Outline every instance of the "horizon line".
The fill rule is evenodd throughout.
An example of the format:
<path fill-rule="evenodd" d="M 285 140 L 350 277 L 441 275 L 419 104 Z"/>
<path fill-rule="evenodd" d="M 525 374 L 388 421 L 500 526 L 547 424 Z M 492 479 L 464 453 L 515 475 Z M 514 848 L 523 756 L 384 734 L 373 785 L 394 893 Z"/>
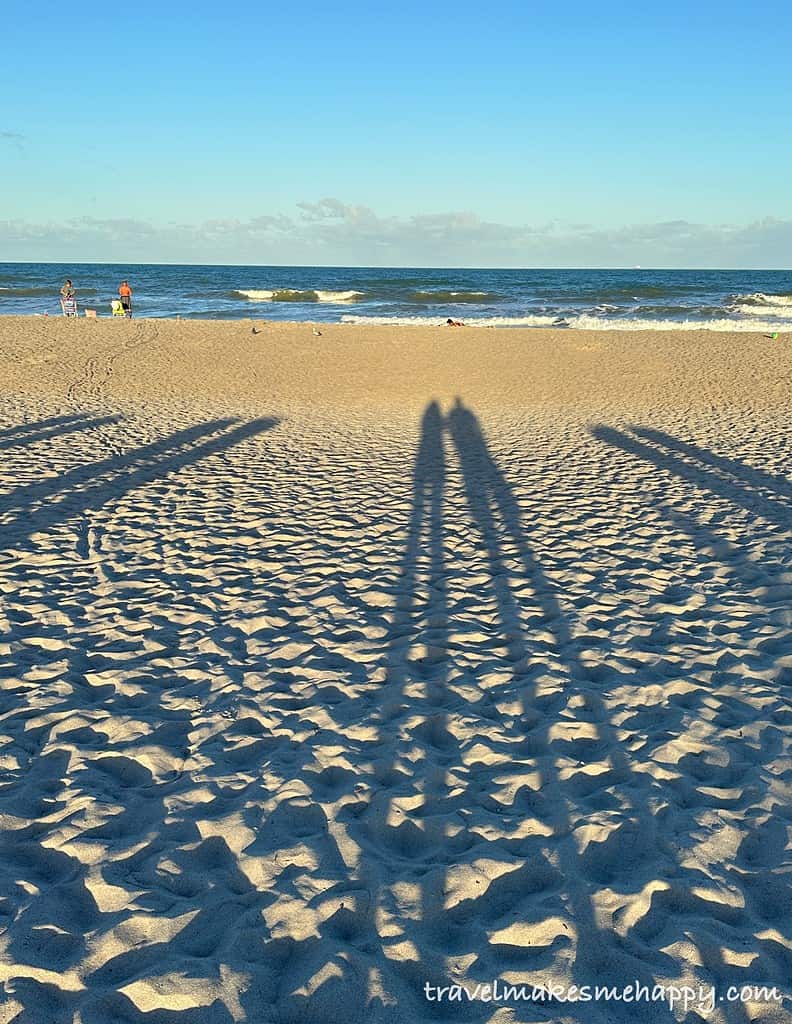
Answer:
<path fill-rule="evenodd" d="M 633 270 L 647 271 L 694 272 L 735 272 L 792 273 L 792 267 L 718 267 L 630 265 L 562 266 L 458 266 L 440 265 L 430 266 L 414 264 L 344 264 L 320 263 L 316 264 L 240 263 L 217 263 L 160 261 L 144 261 L 140 262 L 105 260 L 0 260 L 0 265 L 27 266 L 102 266 L 211 267 L 275 269 L 327 269 L 350 270 L 450 270 L 473 271 L 569 271 L 580 272 L 606 270 L 628 271 Z"/>

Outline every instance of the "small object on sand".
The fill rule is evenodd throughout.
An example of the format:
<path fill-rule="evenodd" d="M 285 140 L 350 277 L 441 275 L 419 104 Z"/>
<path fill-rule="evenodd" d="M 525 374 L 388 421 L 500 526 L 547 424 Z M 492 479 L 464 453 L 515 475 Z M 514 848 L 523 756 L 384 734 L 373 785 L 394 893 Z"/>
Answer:
<path fill-rule="evenodd" d="M 254 325 L 252 328 L 252 334 L 256 335 L 260 332 L 259 331 Z"/>
<path fill-rule="evenodd" d="M 321 336 L 322 332 L 314 327 L 313 331 L 313 335 L 316 336 Z"/>
<path fill-rule="evenodd" d="M 778 332 L 772 332 L 771 335 L 771 339 L 773 340 L 777 340 L 778 338 Z"/>

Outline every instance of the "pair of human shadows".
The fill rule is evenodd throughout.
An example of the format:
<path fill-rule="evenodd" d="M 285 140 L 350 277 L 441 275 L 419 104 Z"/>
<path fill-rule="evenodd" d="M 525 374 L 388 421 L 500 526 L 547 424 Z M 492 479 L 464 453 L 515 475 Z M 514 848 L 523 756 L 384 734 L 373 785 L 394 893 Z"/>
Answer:
<path fill-rule="evenodd" d="M 720 731 L 720 742 L 728 758 L 727 766 L 709 766 L 686 754 L 700 786 L 715 786 L 717 780 L 701 774 L 719 771 L 725 788 L 732 775 L 742 781 L 740 802 L 737 806 L 724 788 L 723 806 L 733 812 L 737 809 L 753 823 L 737 851 L 738 869 L 725 869 L 734 886 L 744 897 L 746 912 L 756 916 L 756 932 L 784 915 L 784 884 L 774 873 L 783 871 L 784 855 L 783 843 L 759 840 L 782 833 L 792 811 L 789 802 L 774 805 L 771 815 L 760 811 L 776 772 L 783 741 L 776 724 L 785 713 L 781 704 L 769 717 L 757 740 L 743 737 L 746 724 L 756 712 L 740 690 L 722 699 L 714 721 Z M 738 507 L 756 511 L 782 526 L 788 521 L 784 503 L 792 493 L 790 482 L 784 477 L 719 454 L 656 429 L 634 425 L 629 428 L 635 437 L 602 425 L 590 431 L 595 438 L 622 449 L 649 464 L 674 472 L 700 489 L 723 496 Z M 784 558 L 776 566 L 760 565 L 750 558 L 740 531 L 732 530 L 730 539 L 720 535 L 717 528 L 676 507 L 673 501 L 665 497 L 654 504 L 661 514 L 688 542 L 703 563 L 719 562 L 731 575 L 721 584 L 730 591 L 741 584 L 751 590 L 774 587 L 783 571 Z M 704 934 L 701 942 L 693 931 L 689 937 L 697 946 L 704 966 L 724 983 L 742 984 L 745 980 L 743 970 L 725 961 L 720 946 Z M 761 640 L 761 650 L 781 657 L 791 649 L 788 630 L 780 626 L 778 635 Z M 756 940 L 756 948 L 763 964 L 779 956 L 776 947 L 764 937 Z M 680 782 L 682 806 L 694 803 L 684 790 L 693 788 L 685 771 Z M 770 611 L 756 604 L 756 621 L 763 626 Z M 731 1011 L 745 1021 L 744 1007 L 737 1003 Z M 717 806 L 716 790 L 708 789 L 707 798 Z M 746 646 L 754 646 L 757 638 L 746 638 Z M 707 693 L 710 709 L 715 695 Z"/>
<path fill-rule="evenodd" d="M 32 433 L 36 433 L 41 431 L 62 429 L 67 430 L 90 418 L 89 413 L 79 412 L 60 414 L 38 420 L 30 420 L 0 429 L 0 440 L 3 440 Z"/>
<path fill-rule="evenodd" d="M 117 415 L 110 415 L 99 417 L 82 414 L 68 414 L 22 424 L 0 431 L 0 450 L 18 448 L 45 440 L 52 440 L 71 433 L 115 424 L 121 421 L 121 417 Z"/>
<path fill-rule="evenodd" d="M 478 930 L 477 942 L 487 945 L 485 926 L 509 916 L 523 895 L 547 883 L 549 896 L 561 896 L 577 932 L 576 981 L 583 983 L 617 975 L 652 983 L 643 946 L 600 927 L 591 894 L 597 886 L 584 878 L 575 844 L 571 807 L 575 798 L 557 772 L 549 732 L 557 718 L 553 706 L 540 701 L 526 666 L 537 648 L 522 624 L 520 592 L 531 582 L 547 630 L 553 632 L 555 655 L 565 664 L 569 687 L 582 698 L 583 714 L 600 732 L 597 756 L 611 758 L 610 784 L 622 784 L 633 801 L 624 814 L 637 848 L 655 835 L 645 803 L 651 780 L 632 769 L 609 722 L 607 711 L 576 652 L 571 632 L 554 589 L 528 545 L 517 498 L 494 459 L 476 416 L 459 401 L 446 418 L 435 401 L 425 409 L 412 474 L 412 501 L 384 659 L 385 674 L 374 741 L 369 744 L 373 795 L 344 809 L 343 820 L 361 853 L 354 883 L 370 895 L 326 921 L 321 933 L 336 944 L 343 942 L 393 965 L 394 994 L 420 1014 L 475 1020 L 491 1012 L 480 1004 L 427 1004 L 422 983 L 448 984 L 448 956 L 470 954 L 470 929 Z M 552 867 L 534 844 L 535 862 L 526 852 L 521 864 L 509 839 L 485 838 L 476 829 L 476 799 L 483 785 L 471 793 L 471 778 L 489 772 L 485 764 L 473 774 L 464 768 L 462 745 L 451 720 L 478 712 L 450 684 L 449 598 L 448 581 L 451 565 L 446 547 L 447 438 L 452 443 L 461 470 L 467 509 L 487 567 L 488 586 L 495 600 L 500 647 L 507 650 L 508 681 L 491 687 L 480 703 L 490 718 L 509 718 L 497 709 L 521 702 L 522 714 L 507 724 L 514 741 L 492 744 L 505 759 L 533 756 L 541 767 L 543 806 L 551 818 L 558 868 Z M 317 1005 L 331 1006 L 338 997 L 367 1009 L 379 1020 L 391 1020 L 391 1012 L 383 1003 L 371 1004 L 359 971 L 349 972 L 337 957 L 340 972 L 310 998 L 293 996 L 290 1012 L 310 1015 Z M 451 866 L 477 856 L 481 845 L 488 846 L 484 855 L 516 866 L 450 910 L 446 907 Z M 385 920 L 397 921 L 419 958 L 390 958 L 380 928 Z M 487 950 L 471 964 L 470 971 L 490 980 L 498 956 Z M 416 893 L 414 914 L 405 914 L 393 891 L 408 882 Z M 652 1020 L 672 1020 L 670 1013 L 654 1006 Z M 654 966 L 671 967 L 671 959 L 657 951 Z"/>
<path fill-rule="evenodd" d="M 726 458 L 689 442 L 685 442 L 659 430 L 636 426 L 630 427 L 631 434 L 600 423 L 590 429 L 591 435 L 598 440 L 669 472 L 695 486 L 725 499 L 732 504 L 759 515 L 787 529 L 792 525 L 792 486 L 785 478 L 751 466 L 736 459 Z"/>
<path fill-rule="evenodd" d="M 239 424 L 237 420 L 228 418 L 195 425 L 126 453 L 74 468 L 61 475 L 20 486 L 0 497 L 0 549 L 18 550 L 31 542 L 34 535 L 58 526 L 68 520 L 116 502 L 130 491 L 181 470 L 209 456 L 217 454 L 276 425 L 278 421 L 273 418 L 262 418 Z M 90 666 L 88 653 L 84 651 L 77 635 L 75 643 L 70 643 L 68 674 L 77 679 L 83 678 Z M 65 641 L 68 632 L 80 629 L 83 614 L 79 600 L 72 601 L 77 617 L 70 627 L 50 625 Z M 63 580 L 66 593 L 73 586 L 75 599 L 83 582 L 70 582 L 68 569 L 58 571 L 58 578 Z M 12 674 L 18 669 L 25 671 L 27 653 L 24 649 L 18 652 L 19 666 L 9 661 L 3 666 Z M 11 580 L 18 578 L 20 587 L 28 572 L 23 558 L 17 561 Z M 81 551 L 84 547 L 79 536 L 76 550 Z M 93 654 L 89 657 L 95 662 L 102 659 Z M 152 505 L 152 517 L 157 513 Z"/>
<path fill-rule="evenodd" d="M 0 549 L 10 547 L 16 549 L 35 534 L 51 528 L 76 515 L 91 511 L 118 500 L 129 491 L 175 472 L 275 426 L 277 419 L 263 418 L 239 424 L 233 419 L 218 420 L 193 426 L 141 447 L 123 456 L 116 456 L 73 469 L 62 475 L 17 488 L 12 492 L 0 497 Z M 89 663 L 77 636 L 72 635 L 66 675 L 78 679 L 84 676 Z M 25 648 L 18 652 L 19 664 L 4 658 L 4 668 L 11 676 L 29 667 Z M 22 558 L 8 579 L 29 582 L 29 571 Z M 75 605 L 77 620 L 69 627 L 47 627 L 59 630 L 65 641 L 69 630 L 80 632 L 81 614 L 79 602 Z M 77 582 L 70 583 L 68 570 L 58 570 L 58 578 L 63 580 L 65 594 L 70 586 L 77 587 Z M 18 700 L 15 692 L 7 694 L 12 701 Z M 35 628 L 35 621 L 30 619 L 30 627 Z"/>
<path fill-rule="evenodd" d="M 273 418 L 262 418 L 240 423 L 232 417 L 194 425 L 123 454 L 76 467 L 64 473 L 19 486 L 0 496 L 0 549 L 20 550 L 33 535 L 57 526 L 75 517 L 116 502 L 130 491 L 181 470 L 209 456 L 215 455 L 276 425 L 278 421 Z M 12 563 L 6 580 L 29 583 L 28 570 L 23 557 Z M 58 575 L 67 589 L 71 584 L 60 569 Z M 152 504 L 152 533 L 155 529 L 156 509 Z"/>
<path fill-rule="evenodd" d="M 6 514 L 0 534 L 5 543 L 14 545 L 77 514 L 95 510 L 136 488 L 175 472 L 276 426 L 276 418 L 262 418 L 242 423 L 232 417 L 194 425 L 130 452 L 73 469 L 59 476 L 16 488 L 0 498 L 0 515 Z M 86 868 L 75 858 L 61 856 L 56 873 L 49 868 L 46 824 L 29 826 L 18 836 L 21 861 L 20 878 L 31 872 L 37 886 L 36 897 L 14 917 L 9 927 L 9 943 L 21 961 L 39 966 L 54 955 L 48 945 L 28 955 L 29 923 L 38 921 L 49 893 L 69 912 L 79 911 L 88 919 L 103 919 L 108 928 L 123 918 L 123 913 L 101 914 L 85 884 Z M 98 762 L 109 769 L 100 773 L 103 788 L 91 794 L 101 803 L 107 800 L 108 777 L 114 803 L 121 806 L 121 812 L 96 830 L 96 838 L 112 842 L 116 831 L 135 825 L 135 818 L 143 814 L 150 834 L 161 837 L 171 830 L 163 797 L 174 785 L 173 781 L 154 787 L 146 772 L 123 754 L 104 753 Z M 63 771 L 43 780 L 35 770 L 36 758 L 43 764 L 48 755 L 41 755 L 50 733 L 48 728 L 25 733 L 27 755 L 32 768 L 5 786 L 0 794 L 0 811 L 5 797 L 10 801 L 22 799 L 28 807 L 45 800 L 48 813 L 62 797 L 65 775 Z M 48 984 L 19 977 L 14 986 L 15 997 L 24 1004 L 20 1020 L 40 1020 L 42 1007 L 48 1007 L 49 1020 L 71 1019 L 70 1000 Z M 69 935 L 68 923 L 60 922 L 67 931 L 58 940 L 58 954 L 65 969 L 79 959 L 83 946 L 79 934 Z M 89 429 L 96 421 L 77 417 L 48 422 L 48 428 Z M 166 713 L 172 730 L 183 726 L 182 745 L 186 746 L 189 721 L 176 721 L 176 716 Z M 86 742 L 92 752 L 101 735 L 88 728 Z M 195 828 L 186 823 L 184 838 L 201 838 Z M 33 437 L 39 430 L 18 431 L 12 437 Z M 87 786 L 94 776 L 81 772 L 79 781 Z M 175 1014 L 174 1019 L 189 1021 L 194 1014 Z M 5 728 L 13 730 L 13 714 L 5 718 Z M 124 999 L 124 1010 L 135 1016 L 134 1008 Z M 226 1019 L 224 1008 L 218 1007 L 217 1021 Z M 70 711 L 78 709 L 79 695 L 71 702 Z M 22 727 L 28 714 L 21 707 Z M 179 737 L 170 736 L 169 743 L 174 746 Z M 123 885 L 123 877 L 117 877 L 114 884 Z M 89 1011 L 87 1019 L 99 1019 Z M 20 565 L 20 583 L 25 569 Z M 47 866 L 42 876 L 41 863 Z"/>
<path fill-rule="evenodd" d="M 639 438 L 664 447 L 673 452 L 699 461 L 702 465 L 733 476 L 749 487 L 767 489 L 782 497 L 792 498 L 792 481 L 782 475 L 769 472 L 762 468 L 745 463 L 740 460 L 720 455 L 691 442 L 680 439 L 657 429 L 633 424 L 630 429 Z"/>
<path fill-rule="evenodd" d="M 129 491 L 184 468 L 276 426 L 279 421 L 271 416 L 240 423 L 236 418 L 225 418 L 194 425 L 122 454 L 76 467 L 60 475 L 18 487 L 0 496 L 0 516 L 6 520 L 0 524 L 0 545 L 5 537 L 18 544 L 33 533 L 46 530 L 71 517 L 116 501 Z"/>

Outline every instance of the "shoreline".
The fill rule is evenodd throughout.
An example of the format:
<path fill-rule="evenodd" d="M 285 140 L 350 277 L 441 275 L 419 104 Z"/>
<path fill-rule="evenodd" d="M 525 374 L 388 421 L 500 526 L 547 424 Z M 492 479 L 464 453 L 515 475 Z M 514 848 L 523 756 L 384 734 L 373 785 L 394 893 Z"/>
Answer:
<path fill-rule="evenodd" d="M 427 399 L 452 400 L 459 392 L 491 408 L 518 410 L 563 406 L 571 410 L 614 412 L 638 406 L 765 408 L 786 406 L 792 387 L 791 335 L 728 334 L 717 332 L 574 331 L 539 328 L 397 327 L 255 320 L 141 319 L 124 320 L 21 316 L 0 318 L 0 365 L 5 391 L 74 395 L 85 375 L 98 377 L 93 400 L 101 396 L 152 401 L 160 396 L 254 405 L 275 403 L 279 408 L 350 408 L 417 409 Z"/>
<path fill-rule="evenodd" d="M 444 331 L 461 331 L 478 330 L 510 332 L 514 331 L 592 334 L 670 335 L 713 334 L 739 337 L 777 334 L 780 339 L 785 335 L 792 337 L 792 325 L 740 328 L 707 327 L 703 320 L 701 326 L 687 326 L 669 329 L 659 322 L 657 328 L 618 327 L 618 320 L 611 321 L 613 327 L 589 327 L 550 325 L 477 323 L 474 319 L 453 328 L 443 322 L 439 313 L 437 324 L 396 322 L 388 323 L 373 317 L 370 323 L 360 321 L 353 323 L 341 320 L 284 320 L 252 315 L 233 317 L 208 317 L 197 315 L 153 316 L 149 317 L 134 315 L 131 319 L 137 322 L 176 324 L 192 323 L 221 324 L 263 324 L 271 326 L 284 326 L 337 327 L 369 330 L 377 328 L 422 331 L 440 329 Z M 123 319 L 103 312 L 92 318 L 85 317 L 85 307 L 81 307 L 78 317 L 68 318 L 59 313 L 0 313 L 0 322 L 11 320 L 31 321 L 62 320 L 119 322 Z"/>

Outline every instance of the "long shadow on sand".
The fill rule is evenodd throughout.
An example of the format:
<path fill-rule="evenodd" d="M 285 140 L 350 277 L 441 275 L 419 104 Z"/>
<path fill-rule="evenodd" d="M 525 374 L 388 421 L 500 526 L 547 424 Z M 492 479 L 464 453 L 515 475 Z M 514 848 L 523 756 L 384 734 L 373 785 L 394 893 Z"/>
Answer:
<path fill-rule="evenodd" d="M 679 977 L 682 928 L 716 951 L 701 959 L 719 981 L 731 975 L 718 957 L 720 934 L 707 934 L 711 914 L 725 915 L 716 925 L 741 924 L 740 912 L 691 891 L 712 881 L 679 852 L 691 829 L 669 784 L 622 742 L 600 692 L 608 679 L 582 654 L 559 588 L 532 539 L 532 525 L 473 412 L 459 401 L 447 418 L 434 402 L 424 412 L 411 476 L 399 485 L 412 496 L 378 673 L 382 684 L 361 682 L 348 658 L 321 675 L 355 684 L 351 699 L 341 686 L 321 706 L 321 726 L 301 721 L 300 664 L 280 678 L 271 650 L 245 648 L 246 634 L 223 624 L 240 663 L 231 669 L 227 650 L 207 651 L 197 631 L 173 634 L 195 659 L 182 677 L 168 669 L 169 637 L 164 625 L 148 635 L 165 650 L 143 651 L 140 636 L 130 638 L 126 680 L 112 682 L 113 661 L 89 647 L 89 630 L 46 679 L 31 673 L 27 654 L 14 652 L 0 710 L 18 764 L 0 788 L 0 807 L 11 822 L 0 844 L 0 915 L 10 959 L 39 969 L 40 975 L 13 979 L 12 993 L 24 1007 L 14 1024 L 94 1024 L 263 1024 L 491 1019 L 493 1004 L 426 1001 L 423 984 L 485 983 L 508 972 L 529 982 L 555 970 L 579 985 Z M 275 424 L 220 420 L 0 497 L 10 545 L 39 543 L 30 537 Z M 201 745 L 195 781 L 185 769 L 194 730 L 187 699 L 212 700 L 213 671 L 243 670 L 270 677 L 258 696 L 269 718 L 286 729 L 246 718 L 212 723 L 217 738 Z M 513 1021 L 672 1021 L 666 1005 L 517 1003 L 506 1010 Z M 222 982 L 223 998 L 179 1008 L 145 1010 L 122 990 L 166 969 L 186 987 Z M 780 853 L 782 837 L 773 823 L 760 822 L 761 835 L 744 843 L 739 863 L 757 876 Z M 250 526 L 229 522 L 218 585 L 234 592 L 249 549 L 235 543 Z M 455 661 L 472 642 L 486 647 L 496 668 L 484 679 L 465 677 Z M 460 588 L 451 532 L 468 530 L 473 565 Z M 53 686 L 53 715 L 24 708 L 26 695 L 39 686 Z M 254 574 L 245 585 L 266 613 L 282 612 Z M 124 715 L 153 726 L 126 739 L 113 731 Z M 175 752 L 165 771 L 143 757 L 156 746 Z M 270 647 L 299 640 L 293 619 L 280 628 Z M 475 642 L 464 635 L 464 613 L 482 615 Z M 725 785 L 734 765 L 697 768 Z M 609 910 L 614 893 L 634 916 L 631 924 Z M 363 601 L 354 609 L 362 622 L 382 624 Z M 75 579 L 64 573 L 63 592 L 74 602 Z M 270 782 L 267 762 L 277 760 L 282 783 Z M 220 831 L 227 826 L 250 837 L 237 842 Z M 311 764 L 313 744 L 325 747 L 321 764 Z M 71 767 L 60 739 L 77 753 Z"/>
<path fill-rule="evenodd" d="M 0 541 L 7 539 L 17 543 L 30 534 L 50 528 L 72 515 L 97 509 L 155 478 L 165 476 L 275 426 L 278 420 L 271 418 L 262 418 L 238 425 L 235 419 L 222 419 L 193 426 L 138 448 L 128 454 L 118 455 L 96 462 L 77 467 L 61 475 L 33 484 L 21 486 L 0 496 L 0 515 L 6 520 L 0 523 Z"/>
<path fill-rule="evenodd" d="M 754 489 L 763 488 L 787 498 L 792 498 L 792 482 L 785 477 L 745 463 L 739 460 L 722 456 L 691 442 L 682 440 L 660 430 L 632 424 L 631 429 L 636 436 L 683 456 L 697 461 L 704 466 L 728 475 Z"/>
<path fill-rule="evenodd" d="M 22 425 L 0 432 L 0 450 L 17 448 L 45 440 L 51 440 L 69 433 L 97 428 L 119 422 L 120 417 L 115 415 L 92 417 L 86 414 L 76 414 L 55 417 Z"/>
<path fill-rule="evenodd" d="M 355 755 L 370 766 L 372 799 L 350 801 L 340 817 L 362 854 L 354 877 L 335 887 L 342 906 L 320 926 L 321 943 L 312 939 L 292 946 L 285 990 L 293 994 L 282 997 L 279 1020 L 317 1022 L 335 1020 L 341 1006 L 349 1022 L 404 1020 L 405 1006 L 427 1013 L 427 1005 L 414 1001 L 423 979 L 441 979 L 448 943 L 453 941 L 443 907 L 447 871 L 472 843 L 460 824 L 450 836 L 446 830 L 448 815 L 465 806 L 465 795 L 458 785 L 451 796 L 452 776 L 461 756 L 458 742 L 448 727 L 449 712 L 460 702 L 448 691 L 448 609 L 444 518 L 446 463 L 444 449 L 445 424 L 439 405 L 433 401 L 424 412 L 412 475 L 412 499 L 403 552 L 394 589 L 394 607 L 384 651 L 384 681 L 375 699 L 374 739 L 359 745 Z M 415 890 L 415 908 L 422 920 L 416 937 L 422 957 L 419 963 L 399 955 L 383 936 L 383 921 L 394 922 L 384 930 L 392 932 L 405 911 L 396 892 L 400 881 Z M 397 1005 L 387 1005 L 371 990 L 368 963 L 392 963 L 402 979 Z M 308 994 L 297 994 L 317 972 L 326 970 L 326 947 L 338 950 L 332 959 L 336 974 Z M 242 999 L 252 1022 L 258 1008 L 252 1000 Z M 329 852 L 324 853 L 325 873 L 330 866 Z M 339 853 L 335 852 L 335 865 L 344 863 Z M 354 960 L 350 965 L 348 948 L 352 947 Z"/>
<path fill-rule="evenodd" d="M 517 698 L 522 710 L 515 739 L 515 756 L 533 760 L 542 779 L 529 811 L 553 831 L 550 848 L 560 876 L 553 880 L 577 937 L 571 976 L 577 985 L 620 984 L 636 980 L 651 986 L 654 971 L 668 965 L 657 951 L 650 969 L 645 945 L 602 926 L 593 898 L 601 885 L 625 883 L 627 871 L 637 880 L 642 876 L 641 863 L 647 853 L 659 854 L 670 870 L 675 864 L 674 852 L 658 833 L 649 808 L 655 783 L 648 773 L 633 767 L 617 736 L 599 692 L 601 684 L 581 658 L 555 589 L 537 556 L 532 552 L 516 496 L 490 451 L 480 422 L 459 400 L 448 416 L 448 426 L 460 464 L 469 511 L 487 562 L 487 573 L 495 598 L 499 630 L 507 646 L 510 680 L 488 694 L 489 702 L 506 707 Z M 597 807 L 609 810 L 618 824 L 605 843 L 590 843 L 581 855 L 575 830 L 587 824 Z M 561 666 L 565 679 L 563 688 L 542 689 L 536 681 L 548 656 Z M 550 635 L 549 643 L 534 636 L 521 622 L 526 605 L 540 614 L 540 633 Z M 627 1016 L 639 1020 L 642 1014 L 658 1021 L 672 1017 L 660 1004 L 650 1007 L 634 1006 Z M 519 965 L 511 959 L 507 941 L 497 953 L 501 969 Z M 554 736 L 558 726 L 570 726 L 569 742 Z M 611 1007 L 612 1019 L 619 1019 L 619 1007 Z M 527 583 L 534 597 L 524 595 Z M 575 738 L 578 726 L 587 730 Z"/>
<path fill-rule="evenodd" d="M 194 895 L 195 920 L 184 936 L 188 948 L 197 959 L 206 955 L 206 936 L 231 932 L 241 909 L 251 903 L 252 885 L 239 871 L 234 857 L 220 838 L 203 839 L 194 823 L 170 819 L 166 800 L 183 786 L 182 772 L 169 772 L 160 780 L 118 744 L 108 752 L 108 708 L 121 717 L 145 712 L 153 725 L 149 741 L 187 754 L 190 711 L 161 706 L 162 681 L 141 671 L 140 687 L 133 693 L 109 680 L 90 682 L 93 654 L 74 619 L 70 628 L 37 623 L 35 615 L 16 629 L 17 642 L 2 656 L 2 671 L 9 679 L 0 692 L 0 718 L 7 741 L 0 799 L 5 824 L 0 839 L 0 923 L 7 957 L 41 971 L 41 978 L 15 977 L 9 989 L 24 1008 L 13 1020 L 64 1024 L 74 1019 L 75 996 L 55 983 L 57 975 L 67 975 L 85 955 L 90 933 L 106 933 L 129 917 L 129 910 L 118 911 L 98 905 L 86 860 L 66 848 L 54 850 L 47 844 L 53 831 L 73 818 L 101 822 L 83 827 L 88 841 L 109 847 L 132 830 L 148 836 L 147 855 L 172 843 L 196 843 L 182 877 L 174 879 L 175 896 Z M 17 546 L 77 515 L 116 501 L 134 489 L 170 475 L 275 426 L 277 419 L 263 418 L 244 423 L 229 419 L 199 424 L 127 453 L 92 463 L 0 496 L 0 513 L 7 519 L 0 529 L 3 546 Z M 127 1010 L 135 1020 L 138 1011 L 114 992 L 117 982 L 154 967 L 165 946 L 155 943 L 118 958 L 88 976 L 87 984 L 95 993 L 86 1021 L 120 1020 Z M 123 889 L 133 881 L 140 914 L 160 914 L 160 934 L 167 930 L 168 907 L 147 892 L 138 864 L 142 856 L 134 853 L 106 868 L 107 884 Z M 86 585 L 66 564 L 56 569 L 50 604 L 60 590 L 73 609 Z M 61 735 L 79 751 L 83 767 L 71 765 L 55 734 L 60 718 L 74 718 L 79 724 Z M 49 670 L 40 652 L 24 647 L 27 635 L 45 637 L 61 663 Z M 157 1022 L 206 1020 L 205 1010 L 154 1014 Z M 45 715 L 27 696 L 53 685 L 53 703 Z M 65 785 L 67 774 L 81 795 L 75 800 Z M 218 1005 L 212 1022 L 232 1020 Z"/>
<path fill-rule="evenodd" d="M 416 912 L 420 912 L 420 963 L 405 961 L 400 967 L 411 988 L 418 990 L 423 980 L 441 979 L 449 944 L 454 944 L 453 925 L 443 913 L 448 870 L 471 844 L 461 824 L 447 832 L 448 817 L 464 806 L 464 794 L 454 782 L 454 770 L 462 760 L 459 742 L 449 727 L 449 715 L 460 702 L 448 688 L 449 658 L 449 618 L 444 518 L 445 512 L 446 459 L 444 447 L 445 424 L 439 405 L 433 401 L 424 412 L 412 476 L 412 507 L 396 590 L 396 601 L 385 654 L 385 680 L 379 699 L 381 709 L 372 764 L 378 789 L 360 822 L 362 850 L 384 850 L 384 857 L 363 858 L 360 877 L 373 897 L 364 933 L 376 937 L 381 914 L 397 922 L 402 913 L 393 893 L 393 866 L 415 889 Z M 383 861 L 389 865 L 388 879 L 379 870 Z"/>
<path fill-rule="evenodd" d="M 681 441 L 660 431 L 635 426 L 631 428 L 634 436 L 604 425 L 598 425 L 590 431 L 594 438 L 665 470 L 694 485 L 781 526 L 788 528 L 792 523 L 792 486 L 783 478 L 741 463 L 737 460 L 721 457 L 692 444 Z"/>
<path fill-rule="evenodd" d="M 731 865 L 723 865 L 722 874 L 744 902 L 743 916 L 725 914 L 720 924 L 743 925 L 752 918 L 753 975 L 767 979 L 776 965 L 781 974 L 789 971 L 788 953 L 781 953 L 774 928 L 789 914 L 788 849 L 783 838 L 792 817 L 789 783 L 792 772 L 786 765 L 783 729 L 792 719 L 785 691 L 792 678 L 788 660 L 792 647 L 788 610 L 792 486 L 788 479 L 652 428 L 631 425 L 632 435 L 602 425 L 591 430 L 592 436 L 648 465 L 674 474 L 692 486 L 672 497 L 663 490 L 652 503 L 677 536 L 693 550 L 696 566 L 711 573 L 705 604 L 697 611 L 697 620 L 719 639 L 690 637 L 690 652 L 715 647 L 720 654 L 708 688 L 692 689 L 684 698 L 685 707 L 710 713 L 717 730 L 717 761 L 687 754 L 680 760 L 681 778 L 666 784 L 676 798 L 679 839 L 689 844 L 697 829 L 694 811 L 705 803 L 745 822 L 745 833 Z M 745 984 L 745 971 L 726 956 L 730 940 L 713 941 L 712 922 L 705 920 L 687 932 L 704 968 L 723 986 Z M 722 524 L 709 495 L 721 497 L 739 513 Z M 729 1020 L 748 1021 L 745 1007 L 737 1003 L 728 1008 Z M 743 509 L 767 519 L 769 527 L 739 516 Z M 769 794 L 775 782 L 780 799 L 773 803 Z M 651 708 L 637 711 L 635 718 L 654 714 Z M 739 608 L 739 619 L 729 615 L 730 604 Z M 732 653 L 733 645 L 742 649 L 738 657 Z M 746 943 L 735 935 L 730 944 Z"/>
<path fill-rule="evenodd" d="M 553 586 L 529 546 L 517 499 L 491 454 L 477 418 L 459 402 L 446 420 L 433 402 L 423 416 L 412 478 L 412 505 L 384 657 L 385 670 L 375 742 L 360 755 L 372 765 L 372 798 L 345 807 L 342 819 L 361 854 L 356 881 L 362 892 L 321 927 L 322 938 L 355 948 L 354 969 L 341 972 L 307 996 L 291 999 L 287 1019 L 320 1021 L 344 1005 L 351 1021 L 421 1019 L 479 1020 L 492 1016 L 491 1005 L 426 999 L 424 985 L 484 984 L 508 971 L 532 978 L 566 950 L 573 952 L 572 981 L 577 984 L 653 983 L 653 972 L 673 967 L 663 952 L 603 927 L 593 895 L 615 879 L 639 890 L 661 859 L 673 874 L 675 855 L 657 834 L 649 808 L 654 779 L 635 769 L 622 749 L 588 668 L 582 663 Z M 452 440 L 462 474 L 465 500 L 496 612 L 491 641 L 503 654 L 503 682 L 491 685 L 474 705 L 462 698 L 454 665 L 454 609 L 448 593 L 455 566 L 448 554 L 446 438 Z M 596 808 L 608 810 L 615 825 L 605 843 L 590 843 L 581 856 L 575 832 Z M 542 780 L 532 794 L 521 790 L 509 812 L 492 798 L 514 765 L 516 779 L 538 771 Z M 390 965 L 389 989 L 398 1006 L 387 1006 L 366 987 L 366 962 Z M 519 939 L 520 926 L 563 920 L 560 938 L 532 949 Z M 608 1009 L 612 1020 L 672 1020 L 667 1007 L 645 1005 Z M 534 681 L 549 654 L 563 667 L 565 686 L 541 691 Z M 479 748 L 489 747 L 490 755 L 470 763 L 469 741 L 456 734 L 460 722 L 473 720 Z M 552 1005 L 513 1003 L 513 1020 L 547 1020 Z M 527 585 L 543 624 L 535 637 L 521 620 Z M 572 727 L 573 740 L 555 739 L 551 730 L 561 722 Z M 574 728 L 588 725 L 588 739 L 574 741 Z M 524 817 L 535 819 L 533 834 L 520 829 Z M 645 879 L 641 861 L 652 853 Z"/>
<path fill-rule="evenodd" d="M 41 431 L 63 429 L 67 430 L 71 429 L 72 424 L 78 423 L 89 418 L 89 413 L 70 413 L 49 417 L 42 420 L 33 420 L 5 428 L 0 429 L 0 441 Z"/>

